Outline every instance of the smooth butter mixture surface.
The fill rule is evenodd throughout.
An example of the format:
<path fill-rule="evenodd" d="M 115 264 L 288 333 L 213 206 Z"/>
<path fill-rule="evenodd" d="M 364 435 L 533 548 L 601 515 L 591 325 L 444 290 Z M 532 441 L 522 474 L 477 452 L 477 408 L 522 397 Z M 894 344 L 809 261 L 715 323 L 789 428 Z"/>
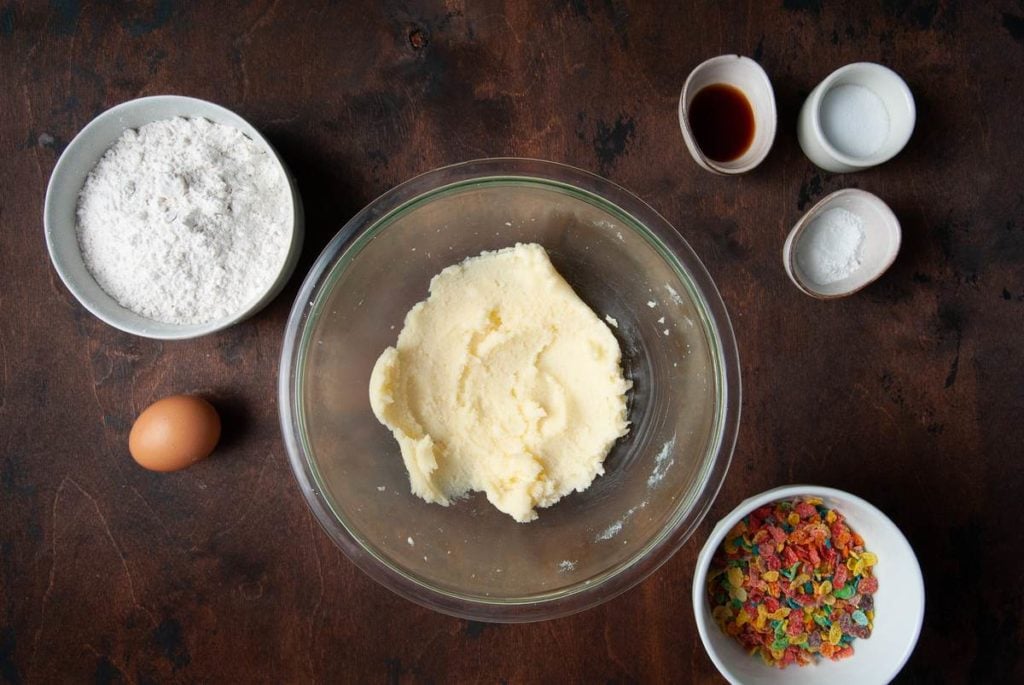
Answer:
<path fill-rule="evenodd" d="M 620 348 L 613 334 L 555 270 L 542 246 L 520 243 L 514 247 L 484 254 L 447 268 L 431 280 L 429 298 L 410 309 L 395 347 L 386 348 L 372 371 L 369 392 L 373 411 L 398 440 L 414 493 L 425 500 L 445 505 L 470 491 L 483 491 L 493 505 L 522 523 L 537 518 L 536 508 L 550 506 L 571 491 L 584 491 L 603 470 L 602 462 L 617 439 L 628 432 L 626 393 L 632 384 L 622 377 Z"/>

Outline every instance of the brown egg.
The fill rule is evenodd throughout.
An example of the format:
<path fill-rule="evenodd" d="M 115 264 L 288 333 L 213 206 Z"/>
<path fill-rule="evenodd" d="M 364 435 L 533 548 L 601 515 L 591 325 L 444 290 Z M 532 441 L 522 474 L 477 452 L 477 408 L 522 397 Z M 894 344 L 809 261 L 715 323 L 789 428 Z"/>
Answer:
<path fill-rule="evenodd" d="M 208 456 L 214 449 L 220 437 L 221 425 L 220 418 L 212 405 L 201 397 L 189 395 L 175 395 L 158 400 L 143 411 L 136 420 L 129 435 L 129 451 L 138 464 L 149 470 L 164 472 L 181 470 Z"/>

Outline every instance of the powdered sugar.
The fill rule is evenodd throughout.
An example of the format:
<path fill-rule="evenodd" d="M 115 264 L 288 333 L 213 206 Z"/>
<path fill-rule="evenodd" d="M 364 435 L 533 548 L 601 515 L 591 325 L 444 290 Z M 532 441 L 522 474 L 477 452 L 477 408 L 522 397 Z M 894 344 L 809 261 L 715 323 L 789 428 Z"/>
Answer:
<path fill-rule="evenodd" d="M 799 267 L 809 279 L 820 285 L 827 285 L 846 278 L 861 266 L 860 251 L 865 238 L 864 221 L 860 216 L 844 208 L 836 207 L 824 211 L 809 224 L 796 247 L 797 252 L 796 256 Z"/>
<path fill-rule="evenodd" d="M 103 289 L 125 307 L 147 318 L 174 324 L 200 324 L 235 315 L 270 286 L 285 260 L 291 237 L 287 180 L 274 157 L 237 129 L 200 119 L 174 118 L 126 131 L 93 169 L 82 188 L 77 213 L 77 234 L 86 266 Z"/>

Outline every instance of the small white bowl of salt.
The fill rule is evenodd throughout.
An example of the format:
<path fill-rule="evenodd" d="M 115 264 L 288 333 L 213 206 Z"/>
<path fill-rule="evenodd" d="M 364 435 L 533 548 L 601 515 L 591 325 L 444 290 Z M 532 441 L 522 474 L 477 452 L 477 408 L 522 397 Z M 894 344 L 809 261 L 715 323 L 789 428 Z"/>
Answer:
<path fill-rule="evenodd" d="M 801 291 L 815 298 L 826 300 L 844 297 L 860 290 L 879 278 L 894 262 L 901 244 L 901 228 L 898 220 L 890 208 L 876 195 L 857 189 L 844 189 L 828 195 L 809 210 L 793 227 L 783 248 L 783 261 L 788 276 Z"/>

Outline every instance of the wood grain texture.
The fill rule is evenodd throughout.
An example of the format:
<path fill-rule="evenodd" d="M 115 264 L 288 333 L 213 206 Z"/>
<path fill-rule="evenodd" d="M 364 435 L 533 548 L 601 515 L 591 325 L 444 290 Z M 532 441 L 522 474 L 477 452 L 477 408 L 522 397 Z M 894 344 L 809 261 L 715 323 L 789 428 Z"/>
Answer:
<path fill-rule="evenodd" d="M 905 682 L 1021 682 L 1022 622 L 1020 498 L 1024 492 L 1024 193 L 1022 189 L 1024 85 L 1024 4 L 890 0 L 882 2 L 623 3 L 616 0 L 549 2 L 140 2 L 130 6 L 62 0 L 0 4 L 0 682 L 721 682 L 697 639 L 689 598 L 693 562 L 713 522 L 748 495 L 783 483 L 807 481 L 846 488 L 873 501 L 903 528 L 923 562 L 929 605 L 920 645 L 898 680 Z M 682 551 L 639 588 L 582 615 L 534 625 L 486 626 L 437 615 L 397 598 L 356 570 L 315 525 L 291 476 L 278 430 L 275 384 L 283 326 L 301 276 L 338 227 L 373 197 L 416 174 L 447 163 L 494 155 L 535 156 L 589 168 L 633 190 L 667 217 L 705 260 L 732 314 L 744 367 L 743 421 L 732 469 L 709 517 Z M 45 184 L 62 148 L 95 114 L 126 99 L 165 92 L 213 99 L 245 116 L 266 134 L 296 173 L 309 218 L 303 259 L 288 289 L 255 320 L 194 342 L 153 342 L 118 333 L 89 315 L 63 287 L 47 259 L 41 222 Z M 847 176 L 824 174 L 803 158 L 795 139 L 795 117 L 805 94 L 834 68 L 859 59 L 884 62 L 905 76 L 916 96 L 920 123 L 906 151 L 878 169 Z M 861 187 L 888 200 L 904 225 L 904 247 L 895 265 L 880 281 L 848 300 L 822 304 L 799 293 L 784 276 L 780 251 L 788 229 L 814 200 L 842 187 Z M 775 148 L 762 167 L 742 178 L 718 178 L 700 170 L 684 150 L 676 115 L 678 92 L 692 66 L 725 51 L 755 56 L 774 80 L 781 115 Z M 126 454 L 127 429 L 141 408 L 163 395 L 189 391 L 209 392 L 225 414 L 225 444 L 215 457 L 182 474 L 144 473 Z"/>

